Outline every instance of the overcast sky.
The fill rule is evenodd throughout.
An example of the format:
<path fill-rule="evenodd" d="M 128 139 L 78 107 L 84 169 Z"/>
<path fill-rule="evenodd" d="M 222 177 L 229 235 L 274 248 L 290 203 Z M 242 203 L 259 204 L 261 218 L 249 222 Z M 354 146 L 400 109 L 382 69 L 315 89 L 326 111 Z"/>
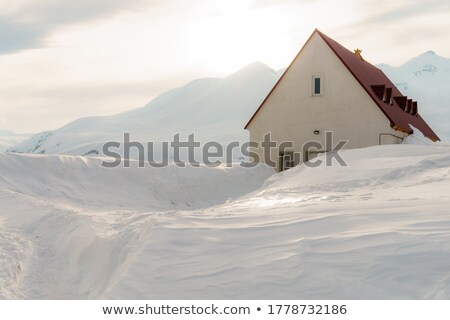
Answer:
<path fill-rule="evenodd" d="M 21 133 L 55 129 L 74 119 L 85 116 L 113 114 L 143 105 L 162 92 L 200 77 L 222 77 L 256 61 L 260 61 L 275 69 L 287 66 L 316 27 L 348 48 L 362 48 L 365 59 L 371 62 L 398 65 L 428 50 L 435 50 L 440 56 L 450 57 L 450 2 L 446 0 L 379 1 L 365 0 L 153 0 L 0 0 L 0 129 L 12 130 Z"/>

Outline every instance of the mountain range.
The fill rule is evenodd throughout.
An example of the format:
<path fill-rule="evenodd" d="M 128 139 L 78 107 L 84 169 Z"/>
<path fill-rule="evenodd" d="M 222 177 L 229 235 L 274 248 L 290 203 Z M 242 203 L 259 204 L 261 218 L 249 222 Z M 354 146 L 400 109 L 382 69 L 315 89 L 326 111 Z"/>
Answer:
<path fill-rule="evenodd" d="M 149 142 L 172 141 L 172 137 L 177 133 L 186 136 L 194 132 L 198 141 L 217 141 L 224 144 L 233 141 L 248 141 L 248 133 L 242 128 L 285 70 L 275 71 L 263 63 L 256 62 L 247 66 L 223 79 L 215 78 L 206 78 L 193 81 L 185 85 L 162 94 L 143 107 L 111 116 L 88 117 L 76 120 L 56 130 L 40 133 L 12 147 L 7 151 L 27 153 L 83 155 L 103 155 L 102 146 L 106 141 L 123 141 L 123 133 L 129 133 L 132 141 Z M 419 102 L 419 112 L 443 140 L 450 140 L 450 70 L 450 59 L 442 57 L 432 51 L 428 51 L 397 67 L 381 64 L 377 65 L 396 85 L 402 93 Z"/>
<path fill-rule="evenodd" d="M 247 134 L 243 127 L 256 108 L 262 101 L 284 71 L 277 72 L 262 63 L 253 63 L 223 79 L 215 78 L 206 78 L 193 81 L 182 87 L 174 89 L 162 94 L 143 107 L 112 116 L 90 117 L 78 119 L 54 131 L 43 132 L 38 134 L 9 150 L 15 152 L 48 154 L 97 155 L 102 154 L 102 145 L 108 141 L 123 141 L 123 133 L 130 133 L 131 140 L 145 142 L 172 141 L 172 137 L 179 132 L 181 137 L 194 133 L 198 141 L 217 141 L 221 143 L 232 141 L 248 141 Z"/>

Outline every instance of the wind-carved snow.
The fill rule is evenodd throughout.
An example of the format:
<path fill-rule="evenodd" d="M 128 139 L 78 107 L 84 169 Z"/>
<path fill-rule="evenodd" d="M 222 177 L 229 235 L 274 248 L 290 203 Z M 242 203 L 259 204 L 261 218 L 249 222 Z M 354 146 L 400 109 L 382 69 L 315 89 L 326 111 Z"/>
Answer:
<path fill-rule="evenodd" d="M 263 166 L 255 169 L 233 168 L 182 168 L 170 167 L 165 170 L 152 168 L 107 169 L 99 167 L 100 159 L 80 157 L 33 155 L 0 155 L 0 229 L 9 231 L 0 238 L 1 255 L 7 258 L 0 271 L 0 296 L 8 298 L 22 297 L 44 299 L 61 298 L 170 299 L 450 299 L 450 146 L 443 144 L 413 145 L 404 144 L 343 151 L 342 156 L 349 166 L 309 168 L 303 165 L 278 174 Z"/>
<path fill-rule="evenodd" d="M 28 239 L 24 238 L 22 234 L 13 230 L 5 229 L 2 222 L 0 222 L 0 259 L 1 263 L 0 268 L 0 299 L 19 298 L 24 298 L 19 287 L 22 280 L 24 270 L 26 269 L 31 249 L 31 244 Z"/>

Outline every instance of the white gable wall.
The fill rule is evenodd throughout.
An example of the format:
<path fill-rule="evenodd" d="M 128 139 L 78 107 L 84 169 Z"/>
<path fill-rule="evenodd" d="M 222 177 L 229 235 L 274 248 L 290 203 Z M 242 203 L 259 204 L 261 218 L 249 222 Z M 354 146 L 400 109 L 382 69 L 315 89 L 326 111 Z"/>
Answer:
<path fill-rule="evenodd" d="M 389 121 L 379 108 L 344 65 L 323 40 L 316 31 L 305 46 L 249 125 L 250 137 L 251 141 L 261 142 L 266 133 L 271 132 L 273 140 L 280 142 L 287 141 L 294 141 L 294 151 L 300 152 L 304 143 L 311 141 L 317 141 L 325 145 L 325 131 L 332 131 L 335 142 L 339 140 L 350 140 L 345 148 L 358 148 L 379 145 L 379 133 L 390 133 L 399 136 L 405 136 L 401 132 L 391 129 Z M 312 96 L 312 77 L 316 74 L 322 74 L 323 96 Z M 398 143 L 402 140 L 389 136 L 382 136 L 382 144 Z M 272 150 L 272 160 L 278 160 L 278 150 Z M 255 149 L 264 163 L 262 148 Z M 319 136 L 314 134 L 314 130 L 320 130 Z"/>

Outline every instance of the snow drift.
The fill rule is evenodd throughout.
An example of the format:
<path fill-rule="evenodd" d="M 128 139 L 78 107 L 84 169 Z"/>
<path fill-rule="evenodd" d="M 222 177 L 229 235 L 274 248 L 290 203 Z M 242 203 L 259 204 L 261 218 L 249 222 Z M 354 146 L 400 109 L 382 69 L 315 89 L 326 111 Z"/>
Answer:
<path fill-rule="evenodd" d="M 105 169 L 98 166 L 100 160 L 67 156 L 0 155 L 0 296 L 4 298 L 26 298 L 205 299 L 449 299 L 450 292 L 450 147 L 443 145 L 390 145 L 341 152 L 348 166 L 310 168 L 302 166 L 274 175 L 259 187 L 272 171 L 263 167 L 250 171 L 240 168 L 169 168 L 165 170 L 151 168 Z"/>

